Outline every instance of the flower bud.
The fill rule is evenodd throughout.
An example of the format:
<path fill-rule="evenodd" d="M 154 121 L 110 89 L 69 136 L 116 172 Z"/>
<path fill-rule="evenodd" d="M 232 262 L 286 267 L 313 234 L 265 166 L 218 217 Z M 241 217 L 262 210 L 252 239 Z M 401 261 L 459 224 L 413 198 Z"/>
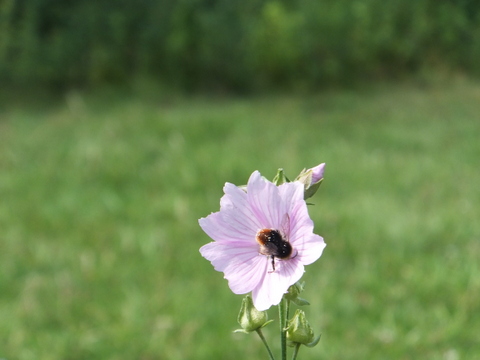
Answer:
<path fill-rule="evenodd" d="M 290 181 L 286 176 L 283 169 L 281 168 L 279 169 L 278 169 L 277 173 L 272 182 L 277 186 Z"/>
<path fill-rule="evenodd" d="M 325 162 L 307 170 L 304 169 L 297 177 L 295 180 L 303 183 L 305 188 L 304 193 L 304 199 L 307 199 L 311 197 L 315 194 L 323 180 L 323 178 L 325 167 Z"/>
<path fill-rule="evenodd" d="M 291 301 L 297 305 L 297 306 L 310 305 L 308 301 L 304 299 L 299 297 L 299 294 L 303 291 L 304 287 L 304 283 L 301 283 L 297 282 L 289 287 L 288 291 L 284 296 L 286 299 Z"/>
<path fill-rule="evenodd" d="M 308 322 L 305 317 L 305 313 L 301 310 L 297 309 L 294 316 L 288 323 L 286 331 L 286 335 L 290 345 L 293 346 L 297 344 L 302 344 L 311 347 L 315 346 L 321 337 L 315 338 L 314 333 L 312 328 Z"/>
<path fill-rule="evenodd" d="M 243 332 L 248 333 L 260 329 L 268 324 L 273 321 L 268 321 L 267 311 L 259 311 L 254 307 L 252 299 L 248 294 L 243 300 L 242 304 L 237 320 L 240 325 L 242 329 L 235 330 L 235 332 Z"/>
<path fill-rule="evenodd" d="M 306 171 L 312 171 L 312 184 L 313 184 L 317 183 L 323 179 L 324 172 L 325 168 L 325 163 L 321 163 L 323 164 L 320 164 L 315 167 L 308 170 Z"/>

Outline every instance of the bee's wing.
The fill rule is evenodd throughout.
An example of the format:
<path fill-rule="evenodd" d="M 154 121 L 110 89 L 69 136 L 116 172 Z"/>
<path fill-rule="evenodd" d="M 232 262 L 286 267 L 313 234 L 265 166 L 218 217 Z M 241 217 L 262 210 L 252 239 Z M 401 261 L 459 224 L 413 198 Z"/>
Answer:
<path fill-rule="evenodd" d="M 281 224 L 281 229 L 282 236 L 284 240 L 289 241 L 290 227 L 290 218 L 288 213 L 287 213 L 283 216 Z"/>

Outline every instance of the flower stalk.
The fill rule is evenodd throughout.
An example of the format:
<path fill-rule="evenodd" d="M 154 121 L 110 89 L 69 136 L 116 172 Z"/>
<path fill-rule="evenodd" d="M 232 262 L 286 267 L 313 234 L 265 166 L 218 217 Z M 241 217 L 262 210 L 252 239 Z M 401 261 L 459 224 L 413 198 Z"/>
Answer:
<path fill-rule="evenodd" d="M 300 345 L 302 344 L 298 343 L 296 344 L 295 344 L 293 353 L 292 358 L 292 360 L 296 360 L 300 347 Z"/>
<path fill-rule="evenodd" d="M 281 339 L 281 346 L 282 360 L 286 360 L 287 356 L 287 341 L 286 337 L 287 323 L 289 308 L 289 301 L 284 296 L 278 306 L 279 308 L 280 335 Z"/>
<path fill-rule="evenodd" d="M 270 360 L 275 360 L 275 359 L 271 350 L 260 328 L 256 330 L 256 331 L 263 343 L 269 355 Z"/>

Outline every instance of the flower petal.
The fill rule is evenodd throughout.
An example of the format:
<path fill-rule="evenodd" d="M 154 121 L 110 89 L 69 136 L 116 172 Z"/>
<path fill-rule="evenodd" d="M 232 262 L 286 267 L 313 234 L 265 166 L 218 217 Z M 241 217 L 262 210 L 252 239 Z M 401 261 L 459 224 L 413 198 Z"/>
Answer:
<path fill-rule="evenodd" d="M 236 227 L 236 223 L 231 221 L 228 215 L 226 216 L 224 212 L 218 212 L 211 214 L 205 218 L 199 219 L 199 224 L 208 236 L 217 241 L 228 241 L 232 240 L 252 242 L 252 237 L 256 232 L 242 226 Z"/>
<path fill-rule="evenodd" d="M 314 184 L 318 182 L 322 179 L 323 179 L 325 168 L 325 163 L 322 163 L 306 171 L 312 171 L 312 184 Z"/>
<path fill-rule="evenodd" d="M 217 242 L 212 242 L 205 245 L 200 248 L 200 252 L 202 256 L 209 260 L 217 271 L 224 271 L 233 263 L 242 263 L 247 262 L 258 255 L 257 246 L 254 244 L 250 244 L 243 242 L 223 242 L 215 241 Z"/>
<path fill-rule="evenodd" d="M 232 239 L 250 241 L 254 242 L 256 232 L 261 226 L 251 209 L 246 200 L 246 194 L 240 189 L 232 184 L 227 183 L 224 188 L 226 193 L 221 200 L 221 211 L 216 213 L 211 214 L 205 218 L 200 219 L 199 223 L 203 230 L 213 239 L 217 241 L 224 241 Z"/>
<path fill-rule="evenodd" d="M 304 272 L 304 267 L 297 259 L 288 259 L 290 260 L 276 262 L 276 270 L 273 272 L 265 272 L 263 279 L 259 284 L 252 292 L 252 298 L 255 306 L 259 311 L 263 311 L 280 302 L 283 296 L 288 290 L 288 288 L 300 279 Z"/>
<path fill-rule="evenodd" d="M 312 221 L 309 216 L 307 206 L 304 200 L 300 200 L 293 204 L 291 210 L 289 214 L 290 220 L 290 230 L 288 235 L 290 243 L 294 246 L 296 246 L 296 242 L 313 233 L 313 229 L 314 225 Z"/>
<path fill-rule="evenodd" d="M 280 195 L 282 199 L 283 205 L 282 212 L 287 213 L 291 211 L 292 206 L 298 202 L 304 200 L 304 185 L 299 182 L 292 182 L 288 183 L 285 183 L 277 187 Z"/>
<path fill-rule="evenodd" d="M 254 257 L 241 261 L 237 259 L 231 262 L 224 272 L 224 276 L 228 281 L 230 289 L 236 294 L 244 294 L 252 291 L 261 282 L 268 262 L 266 257 L 257 253 Z"/>
<path fill-rule="evenodd" d="M 279 194 L 277 186 L 261 177 L 260 172 L 256 171 L 250 176 L 247 186 L 247 194 L 248 202 L 253 212 L 260 223 L 262 228 L 272 228 L 277 229 L 281 226 L 282 216 L 281 210 L 282 206 L 281 198 Z"/>
<path fill-rule="evenodd" d="M 224 272 L 224 276 L 229 282 L 229 286 L 234 293 L 239 294 L 243 294 L 252 291 L 258 284 L 261 280 L 268 258 L 258 254 L 258 245 L 246 245 L 245 243 L 233 242 L 217 242 L 207 244 L 200 248 L 200 252 L 206 259 L 210 261 L 216 270 Z"/>
<path fill-rule="evenodd" d="M 296 242 L 295 249 L 298 252 L 296 257 L 304 265 L 308 265 L 314 262 L 321 256 L 326 245 L 323 238 L 321 236 L 314 234 L 310 234 L 310 236 L 303 238 L 303 241 Z"/>
<path fill-rule="evenodd" d="M 230 183 L 225 183 L 224 190 L 225 194 L 221 200 L 221 208 L 220 212 L 224 213 L 229 222 L 234 224 L 235 228 L 245 228 L 254 233 L 262 226 L 259 220 L 248 202 L 247 194 L 242 190 L 236 186 Z"/>
<path fill-rule="evenodd" d="M 305 265 L 311 264 L 320 257 L 326 245 L 322 237 L 313 233 L 313 229 L 314 225 L 308 214 L 307 206 L 304 201 L 299 201 L 294 206 L 290 215 L 291 223 L 289 238 L 289 240 L 292 246 L 297 253 L 296 257 Z"/>

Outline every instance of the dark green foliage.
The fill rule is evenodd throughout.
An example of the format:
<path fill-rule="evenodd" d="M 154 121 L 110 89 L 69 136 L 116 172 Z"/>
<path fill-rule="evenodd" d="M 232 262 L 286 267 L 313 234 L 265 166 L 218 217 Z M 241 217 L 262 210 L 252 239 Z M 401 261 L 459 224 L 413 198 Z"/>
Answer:
<path fill-rule="evenodd" d="M 480 3 L 470 0 L 455 1 L 421 0 L 388 1 L 380 0 L 268 0 L 154 0 L 83 0 L 3 0 L 0 4 L 0 79 L 4 84 L 13 83 L 30 86 L 34 84 L 59 88 L 126 83 L 135 78 L 152 78 L 179 89 L 192 91 L 204 89 L 246 91 L 276 87 L 311 89 L 339 84 L 344 85 L 372 79 L 396 78 L 438 69 L 480 74 Z"/>

